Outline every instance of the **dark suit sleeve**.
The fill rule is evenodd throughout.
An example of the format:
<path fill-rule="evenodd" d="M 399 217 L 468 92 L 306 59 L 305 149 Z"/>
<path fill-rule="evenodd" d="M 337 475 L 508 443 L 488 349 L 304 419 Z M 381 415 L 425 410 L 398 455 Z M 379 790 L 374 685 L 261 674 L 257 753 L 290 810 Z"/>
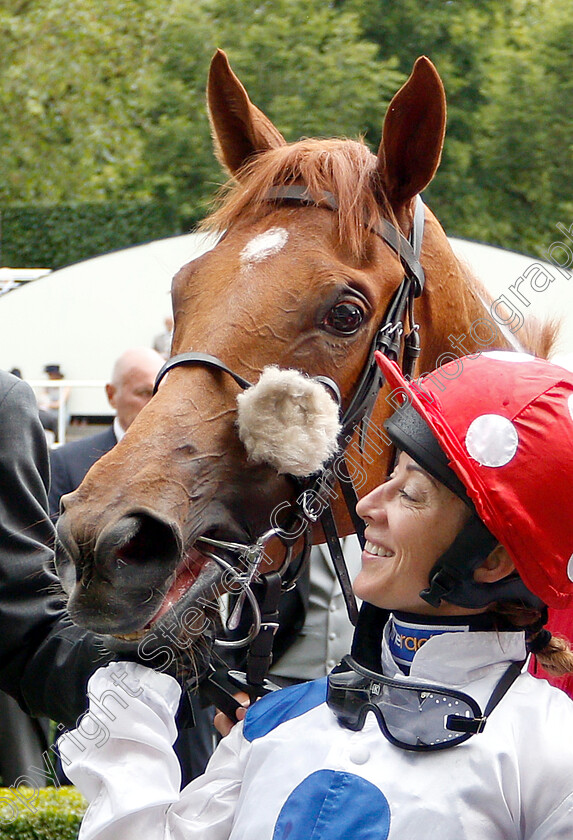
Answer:
<path fill-rule="evenodd" d="M 59 515 L 59 506 L 61 497 L 66 494 L 71 492 L 76 488 L 73 484 L 69 474 L 65 457 L 63 457 L 61 449 L 54 449 L 50 454 L 50 484 L 48 496 L 49 512 L 52 521 L 56 522 Z"/>
<path fill-rule="evenodd" d="M 54 523 L 58 520 L 61 497 L 70 493 L 78 488 L 91 466 L 104 454 L 114 447 L 117 441 L 112 425 L 103 432 L 67 443 L 50 451 L 50 488 L 48 497 L 50 517 Z"/>
<path fill-rule="evenodd" d="M 88 677 L 98 665 L 99 653 L 93 636 L 71 624 L 64 610 L 58 581 L 51 570 L 53 527 L 47 515 L 48 458 L 44 434 L 40 424 L 34 395 L 27 384 L 3 373 L 0 377 L 0 687 L 16 698 L 25 710 L 36 715 L 44 715 L 68 725 L 73 724 L 85 708 L 85 688 Z"/>

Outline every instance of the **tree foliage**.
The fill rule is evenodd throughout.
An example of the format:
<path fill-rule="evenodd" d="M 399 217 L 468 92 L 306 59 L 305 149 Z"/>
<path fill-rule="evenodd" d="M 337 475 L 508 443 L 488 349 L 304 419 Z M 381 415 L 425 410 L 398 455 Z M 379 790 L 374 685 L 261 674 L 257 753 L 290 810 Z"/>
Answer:
<path fill-rule="evenodd" d="M 149 94 L 146 149 L 150 164 L 149 178 L 156 194 L 166 193 L 182 207 L 204 206 L 223 177 L 219 165 L 214 161 L 204 97 L 209 62 L 217 46 L 225 49 L 255 104 L 269 114 L 288 140 L 304 136 L 344 135 L 355 136 L 376 131 L 379 142 L 382 114 L 392 94 L 406 77 L 396 70 L 396 59 L 382 61 L 376 58 L 377 46 L 362 38 L 356 15 L 306 0 L 206 0 L 197 0 L 192 6 L 184 0 L 172 7 L 171 18 L 161 33 L 161 57 Z"/>
<path fill-rule="evenodd" d="M 426 197 L 450 233 L 480 239 L 516 249 L 542 253 L 554 237 L 556 221 L 573 222 L 570 196 L 573 30 L 573 7 L 568 0 L 345 0 L 110 0 L 6 0 L 0 10 L 0 143 L 0 205 L 158 201 L 176 206 L 181 224 L 189 225 L 203 215 L 224 174 L 213 157 L 204 93 L 209 60 L 217 46 L 225 49 L 255 103 L 269 114 L 288 140 L 307 135 L 364 134 L 374 149 L 379 141 L 382 116 L 391 95 L 404 80 L 417 56 L 424 52 L 435 62 L 445 82 L 448 98 L 448 130 L 442 166 Z"/>
<path fill-rule="evenodd" d="M 269 110 L 285 134 L 292 138 L 302 134 L 366 132 L 380 116 L 382 106 L 402 78 L 393 68 L 396 61 L 379 62 L 375 45 L 362 39 L 355 16 L 317 3 L 314 9 L 304 0 L 280 0 L 255 4 L 246 0 L 141 0 L 137 3 L 106 0 L 39 0 L 30 4 L 16 4 L 0 13 L 0 68 L 3 80 L 0 102 L 2 147 L 11 151 L 0 166 L 0 199 L 6 202 L 60 202 L 157 197 L 175 201 L 192 215 L 197 204 L 202 208 L 221 176 L 212 154 L 204 91 L 209 61 L 217 45 L 227 49 L 257 104 Z"/>
<path fill-rule="evenodd" d="M 475 144 L 475 207 L 482 217 L 485 238 L 508 247 L 542 254 L 552 241 L 559 238 L 556 223 L 573 223 L 573 200 L 571 192 L 571 174 L 573 170 L 573 80 L 571 74 L 573 63 L 573 7 L 568 0 L 554 0 L 548 4 L 524 3 L 520 14 L 515 16 L 506 31 L 503 45 L 491 58 L 486 91 L 486 102 L 480 113 L 482 130 Z M 465 222 L 471 231 L 472 221 L 468 218 Z"/>
<path fill-rule="evenodd" d="M 448 127 L 442 165 L 427 195 L 449 233 L 527 252 L 542 254 L 555 237 L 555 224 L 573 216 L 570 193 L 573 140 L 572 115 L 573 6 L 566 0 L 478 0 L 469 3 L 458 0 L 347 0 L 339 5 L 357 11 L 364 33 L 379 44 L 381 56 L 398 55 L 400 69 L 406 71 L 418 54 L 425 53 L 434 61 L 444 81 L 448 99 Z"/>
<path fill-rule="evenodd" d="M 2 81 L 0 96 L 0 137 L 4 152 L 0 166 L 0 200 L 11 203 L 38 202 L 54 203 L 102 200 L 117 196 L 129 176 L 141 171 L 143 140 L 140 127 L 140 91 L 146 71 L 146 57 L 150 53 L 155 35 L 154 12 L 162 4 L 152 0 L 139 0 L 135 4 L 127 2 L 94 2 L 90 0 L 38 0 L 28 3 L 11 3 L 11 12 L 4 8 L 0 13 L 0 70 Z M 133 177 L 134 198 L 144 197 L 147 188 Z"/>

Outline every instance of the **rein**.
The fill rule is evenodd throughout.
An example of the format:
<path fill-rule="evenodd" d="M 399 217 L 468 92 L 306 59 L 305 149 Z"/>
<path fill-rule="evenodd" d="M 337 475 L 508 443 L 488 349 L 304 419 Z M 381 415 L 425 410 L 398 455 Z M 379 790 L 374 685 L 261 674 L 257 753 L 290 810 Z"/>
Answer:
<path fill-rule="evenodd" d="M 274 689 L 265 677 L 272 660 L 272 644 L 278 625 L 278 606 L 280 595 L 293 587 L 310 554 L 312 526 L 320 520 L 352 624 L 357 624 L 358 611 L 341 547 L 330 500 L 334 477 L 331 460 L 317 473 L 305 479 L 293 478 L 300 492 L 294 505 L 285 502 L 300 525 L 295 534 L 280 528 L 273 528 L 261 536 L 253 546 L 200 537 L 197 542 L 205 546 L 201 551 L 226 571 L 233 571 L 242 591 L 227 623 L 228 630 L 236 629 L 246 596 L 253 610 L 253 623 L 247 637 L 237 641 L 217 640 L 217 644 L 226 647 L 249 646 L 246 675 L 231 671 L 232 682 L 255 697 Z M 404 269 L 404 278 L 389 302 L 381 323 L 372 341 L 364 368 L 348 405 L 342 412 L 340 446 L 343 451 L 360 424 L 360 447 L 364 447 L 368 422 L 384 380 L 374 358 L 377 350 L 396 362 L 402 352 L 402 371 L 410 377 L 420 352 L 419 327 L 414 318 L 414 300 L 423 293 L 425 276 L 419 260 L 424 230 L 424 204 L 417 195 L 412 228 L 408 239 L 387 220 L 379 219 L 368 227 L 396 253 Z M 202 352 L 179 353 L 165 362 L 158 374 L 154 388 L 154 394 L 165 375 L 176 366 L 201 365 L 228 374 L 244 391 L 252 385 L 216 357 Z M 334 195 L 324 190 L 316 200 L 302 184 L 270 189 L 265 198 L 271 202 L 291 202 L 338 211 L 338 204 Z M 280 569 L 274 572 L 258 575 L 266 544 L 273 538 L 278 538 L 286 548 L 286 557 Z M 354 512 L 358 499 L 345 463 L 341 460 L 348 479 L 338 481 L 360 542 L 364 546 L 364 524 Z M 205 692 L 232 717 L 237 704 L 211 675 L 207 680 L 212 690 Z M 246 568 L 242 574 L 216 551 L 238 553 Z M 294 545 L 302 535 L 305 544 L 295 569 L 288 574 Z M 332 391 L 340 407 L 341 401 L 338 385 L 328 377 L 319 375 L 318 380 Z M 250 586 L 255 580 L 262 585 L 262 593 L 256 601 Z M 410 331 L 404 335 L 406 319 Z"/>

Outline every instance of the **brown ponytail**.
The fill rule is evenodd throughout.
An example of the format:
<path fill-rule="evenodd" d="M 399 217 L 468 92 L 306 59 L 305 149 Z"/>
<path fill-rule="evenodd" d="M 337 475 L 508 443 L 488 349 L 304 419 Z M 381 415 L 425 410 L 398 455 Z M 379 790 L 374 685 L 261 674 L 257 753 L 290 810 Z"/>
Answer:
<path fill-rule="evenodd" d="M 543 629 L 531 637 L 527 640 L 527 647 L 535 656 L 538 662 L 550 676 L 562 676 L 569 673 L 573 673 L 573 652 L 568 639 L 560 635 L 553 635 L 548 631 Z M 538 650 L 537 639 L 544 634 L 548 634 L 542 638 Z"/>
<path fill-rule="evenodd" d="M 547 621 L 547 611 L 534 609 L 523 605 L 511 602 L 504 602 L 493 605 L 491 610 L 498 619 L 498 630 L 518 628 L 526 630 L 526 642 L 527 650 L 535 656 L 538 662 L 550 676 L 562 676 L 573 672 L 573 651 L 568 639 L 560 635 L 553 635 L 544 626 Z"/>

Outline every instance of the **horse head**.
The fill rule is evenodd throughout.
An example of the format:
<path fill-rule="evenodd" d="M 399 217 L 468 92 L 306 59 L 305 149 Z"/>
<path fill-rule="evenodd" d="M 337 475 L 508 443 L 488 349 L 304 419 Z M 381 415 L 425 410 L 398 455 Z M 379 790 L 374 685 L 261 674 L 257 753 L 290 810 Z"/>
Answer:
<path fill-rule="evenodd" d="M 306 139 L 290 144 L 250 99 L 221 51 L 213 58 L 208 83 L 208 102 L 217 154 L 233 177 L 233 185 L 206 225 L 221 235 L 214 249 L 184 266 L 173 279 L 172 298 L 175 323 L 172 353 L 200 352 L 215 357 L 245 381 L 256 382 L 267 364 L 333 378 L 340 390 L 343 408 L 349 404 L 389 301 L 405 277 L 401 258 L 375 230 L 383 219 L 406 238 L 411 229 L 418 195 L 432 180 L 440 161 L 446 121 L 445 95 L 439 75 L 429 59 L 418 58 L 411 75 L 389 104 L 376 156 L 361 141 Z M 63 499 L 57 565 L 69 597 L 69 611 L 76 622 L 103 634 L 140 634 L 203 599 L 218 577 L 202 549 L 202 537 L 251 544 L 267 530 L 274 510 L 297 493 L 291 477 L 249 459 L 236 430 L 238 383 L 221 368 L 195 364 L 172 367 L 121 442 L 93 466 L 79 488 Z M 431 371 L 442 353 L 452 350 L 451 336 L 465 337 L 467 344 L 454 355 L 482 348 L 467 328 L 485 314 L 478 292 L 456 259 L 436 218 L 426 207 L 421 258 L 427 285 L 415 308 L 422 344 L 419 371 Z M 367 490 L 385 475 L 387 455 L 383 451 L 373 458 L 361 451 L 356 457 L 367 469 Z M 379 428 L 389 410 L 383 395 L 376 403 L 373 420 Z M 303 188 L 309 201 L 289 201 L 288 188 Z M 341 535 L 353 530 L 336 507 Z M 268 550 L 272 563 L 282 563 L 278 550 Z"/>

